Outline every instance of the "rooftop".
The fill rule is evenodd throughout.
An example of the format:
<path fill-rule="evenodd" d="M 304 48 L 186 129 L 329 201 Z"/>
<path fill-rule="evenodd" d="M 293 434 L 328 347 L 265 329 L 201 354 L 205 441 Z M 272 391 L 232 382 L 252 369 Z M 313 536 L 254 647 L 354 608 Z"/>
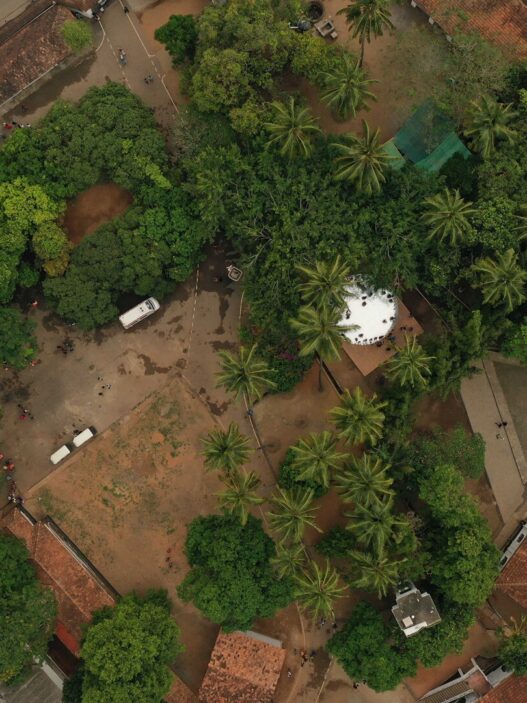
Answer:
<path fill-rule="evenodd" d="M 199 703 L 272 703 L 274 694 L 285 658 L 285 650 L 281 647 L 281 643 L 251 632 L 235 632 L 228 634 L 220 633 L 213 649 L 208 669 L 199 692 Z"/>
<path fill-rule="evenodd" d="M 440 622 L 441 618 L 431 597 L 428 593 L 421 593 L 415 586 L 403 592 L 398 592 L 396 598 L 396 605 L 392 607 L 392 612 L 399 626 L 406 636 L 410 636 L 427 627 L 430 627 Z"/>
<path fill-rule="evenodd" d="M 499 46 L 509 53 L 519 58 L 527 58 L 527 6 L 520 0 L 414 0 L 417 5 L 428 15 L 432 17 L 447 34 L 452 36 L 457 33 L 478 32 L 487 40 Z"/>
<path fill-rule="evenodd" d="M 114 596 L 105 586 L 101 578 L 76 556 L 71 548 L 51 522 L 35 522 L 26 511 L 15 509 L 7 517 L 6 526 L 10 532 L 25 542 L 36 568 L 39 581 L 53 589 L 58 605 L 56 635 L 73 654 L 78 655 L 83 625 L 91 620 L 92 612 L 102 607 L 116 604 Z"/>
<path fill-rule="evenodd" d="M 523 608 L 527 608 L 527 540 L 525 540 L 512 555 L 500 574 L 495 586 L 496 590 L 503 592 L 511 598 Z"/>
<path fill-rule="evenodd" d="M 511 676 L 504 681 L 481 698 L 478 703 L 526 703 L 527 699 L 527 676 L 519 677 L 515 676 Z"/>
<path fill-rule="evenodd" d="M 369 345 L 381 341 L 393 328 L 397 315 L 397 301 L 392 292 L 388 290 L 376 290 L 366 285 L 359 275 L 351 280 L 347 287 L 346 308 L 340 324 L 356 327 L 344 334 L 350 343 L 360 345 Z"/>
<path fill-rule="evenodd" d="M 0 36 L 0 64 L 2 68 L 0 79 L 0 105 L 23 90 L 56 65 L 62 61 L 71 53 L 58 30 L 66 20 L 72 19 L 72 13 L 67 8 L 45 2 L 30 6 L 27 10 L 3 27 Z"/>

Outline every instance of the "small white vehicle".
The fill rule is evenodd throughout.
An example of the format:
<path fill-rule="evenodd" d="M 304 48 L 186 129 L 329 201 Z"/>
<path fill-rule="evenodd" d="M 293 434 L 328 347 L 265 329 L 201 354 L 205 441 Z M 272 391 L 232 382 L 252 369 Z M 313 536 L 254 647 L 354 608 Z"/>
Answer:
<path fill-rule="evenodd" d="M 151 297 L 119 316 L 119 320 L 124 328 L 128 329 L 160 309 L 160 304 L 155 298 Z"/>
<path fill-rule="evenodd" d="M 65 458 L 70 455 L 74 447 L 68 443 L 63 445 L 50 456 L 50 460 L 52 464 L 56 465 Z"/>
<path fill-rule="evenodd" d="M 73 438 L 73 443 L 75 447 L 79 447 L 97 434 L 97 430 L 93 427 L 89 427 L 84 430 L 78 434 Z"/>

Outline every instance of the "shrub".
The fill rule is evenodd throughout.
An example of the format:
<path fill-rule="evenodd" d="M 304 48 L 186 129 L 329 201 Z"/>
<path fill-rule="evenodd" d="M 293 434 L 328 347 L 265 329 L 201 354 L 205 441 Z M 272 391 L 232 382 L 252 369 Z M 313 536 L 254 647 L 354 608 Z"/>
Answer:
<path fill-rule="evenodd" d="M 63 38 L 68 47 L 75 53 L 79 53 L 91 44 L 93 39 L 92 31 L 88 24 L 82 20 L 69 20 L 64 23 L 60 30 Z"/>

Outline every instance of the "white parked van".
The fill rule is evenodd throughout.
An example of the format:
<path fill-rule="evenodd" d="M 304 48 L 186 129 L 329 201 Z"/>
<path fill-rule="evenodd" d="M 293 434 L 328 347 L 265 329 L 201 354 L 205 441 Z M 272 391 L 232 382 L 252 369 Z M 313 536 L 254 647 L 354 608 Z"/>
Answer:
<path fill-rule="evenodd" d="M 119 319 L 124 328 L 128 329 L 144 319 L 158 310 L 159 310 L 160 306 L 159 302 L 155 298 L 150 297 L 120 316 Z"/>
<path fill-rule="evenodd" d="M 97 432 L 94 427 L 89 427 L 84 430 L 78 434 L 73 438 L 73 443 L 75 447 L 79 447 L 90 439 L 95 436 Z"/>
<path fill-rule="evenodd" d="M 56 465 L 70 454 L 72 453 L 73 447 L 71 444 L 66 444 L 62 446 L 50 456 L 50 460 L 52 464 Z"/>

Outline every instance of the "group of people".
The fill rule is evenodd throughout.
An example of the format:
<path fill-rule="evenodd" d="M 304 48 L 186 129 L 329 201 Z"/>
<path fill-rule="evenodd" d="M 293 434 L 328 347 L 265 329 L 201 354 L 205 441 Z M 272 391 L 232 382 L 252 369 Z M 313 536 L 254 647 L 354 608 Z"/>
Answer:
<path fill-rule="evenodd" d="M 70 338 L 66 338 L 63 342 L 62 344 L 56 346 L 56 350 L 61 352 L 65 355 L 69 353 L 69 352 L 73 352 L 75 348 L 74 342 Z"/>

